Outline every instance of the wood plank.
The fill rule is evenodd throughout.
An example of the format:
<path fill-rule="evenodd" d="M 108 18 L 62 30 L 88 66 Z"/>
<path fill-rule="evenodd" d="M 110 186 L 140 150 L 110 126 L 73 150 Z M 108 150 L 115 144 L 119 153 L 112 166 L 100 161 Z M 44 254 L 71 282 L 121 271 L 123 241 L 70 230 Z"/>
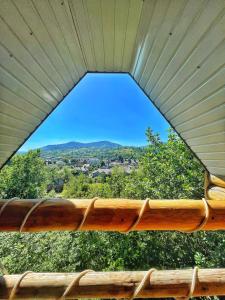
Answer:
<path fill-rule="evenodd" d="M 208 145 L 224 143 L 224 132 L 221 132 L 217 134 L 210 134 L 200 137 L 193 138 L 191 139 L 187 139 L 188 144 L 192 146 L 197 146 Z"/>
<path fill-rule="evenodd" d="M 28 111 L 20 107 L 20 100 L 18 96 L 18 98 L 13 95 L 14 97 L 9 98 L 6 100 L 2 100 L 2 94 L 1 92 L 0 101 L 0 111 L 3 113 L 5 113 L 12 117 L 17 116 L 21 119 L 23 119 L 31 122 L 34 124 L 40 123 L 41 121 L 41 119 L 35 116 L 32 112 L 32 109 L 30 113 L 26 112 Z M 16 102 L 11 103 L 15 98 L 18 99 L 18 102 L 14 100 Z M 2 92 L 2 89 L 1 90 Z"/>
<path fill-rule="evenodd" d="M 193 151 L 197 153 L 198 153 L 198 155 L 206 153 L 207 154 L 214 155 L 216 158 L 218 151 L 219 153 L 224 152 L 225 147 L 225 143 L 219 143 L 215 144 L 211 143 L 213 144 L 208 144 L 196 146 L 192 146 Z"/>
<path fill-rule="evenodd" d="M 146 33 L 145 39 L 142 45 L 141 56 L 141 60 L 140 58 L 134 77 L 139 84 L 147 61 L 153 45 L 155 39 L 156 39 L 158 31 L 160 28 L 164 17 L 166 12 L 166 8 L 167 8 L 169 4 L 169 0 L 158 0 L 154 2 L 154 6 L 148 6 L 147 9 L 149 9 L 149 15 L 146 15 L 146 21 L 148 25 L 148 29 Z M 150 20 L 147 18 L 151 17 Z"/>
<path fill-rule="evenodd" d="M 170 39 L 171 35 L 170 35 L 174 30 L 174 28 L 177 24 L 182 14 L 186 1 L 174 0 L 168 2 L 164 1 L 164 16 L 162 20 L 161 26 L 158 31 L 157 35 L 154 41 L 143 71 L 140 82 L 139 82 L 141 86 L 146 88 L 151 89 L 152 84 L 154 84 L 154 80 L 152 83 L 152 77 L 157 68 L 158 63 L 161 59 L 161 57 L 166 49 Z"/>
<path fill-rule="evenodd" d="M 223 119 L 216 121 L 193 129 L 191 130 L 185 131 L 179 134 L 186 140 L 192 138 L 202 137 L 206 136 L 210 134 L 218 134 L 222 132 L 224 132 L 225 124 L 225 119 Z M 224 141 L 224 139 L 220 141 Z M 207 139 L 206 137 L 205 139 Z"/>
<path fill-rule="evenodd" d="M 42 19 L 32 1 L 28 0 L 20 0 L 19 3 L 16 0 L 14 3 L 28 26 L 38 42 L 46 56 L 47 57 L 43 60 L 48 68 L 48 73 L 50 73 L 53 80 L 57 85 L 64 95 L 66 94 L 73 84 L 73 82 L 69 73 L 65 66 L 65 65 L 49 32 L 48 33 L 48 29 L 43 22 Z"/>
<path fill-rule="evenodd" d="M 87 12 L 88 19 L 90 23 L 90 27 L 92 39 L 93 46 L 96 60 L 96 67 L 98 72 L 103 72 L 104 70 L 105 62 L 105 58 L 104 39 L 103 32 L 102 13 L 102 9 L 101 0 L 85 0 L 85 1 Z"/>
<path fill-rule="evenodd" d="M 218 121 L 219 120 L 225 119 L 225 103 L 220 104 L 222 105 L 216 105 L 218 106 L 205 113 L 199 113 L 199 116 L 196 117 L 186 122 L 185 121 L 180 124 L 176 126 L 176 130 L 177 130 L 181 133 L 187 131 L 206 125 L 211 124 Z"/>
<path fill-rule="evenodd" d="M 153 1 L 144 1 L 142 6 L 142 10 L 138 27 L 136 39 L 134 49 L 131 69 L 129 73 L 137 79 L 138 73 L 140 77 L 141 71 L 141 66 L 140 66 L 142 59 L 142 54 L 144 50 L 145 46 L 145 40 L 147 37 L 148 28 L 149 28 L 153 13 L 154 12 L 155 0 L 151 0 Z"/>
<path fill-rule="evenodd" d="M 93 42 L 92 39 L 91 31 L 90 22 L 88 18 L 88 14 L 87 10 L 86 3 L 85 1 L 74 1 L 68 0 L 64 2 L 67 6 L 67 11 L 71 13 L 72 21 L 73 21 L 74 29 L 77 33 L 82 49 L 82 53 L 85 58 L 85 63 L 86 61 L 88 71 L 97 71 L 96 66 L 96 61 Z"/>
<path fill-rule="evenodd" d="M 129 0 L 125 0 L 121 1 L 120 0 L 116 0 L 115 7 L 115 33 L 114 64 L 114 71 L 118 72 L 122 71 L 122 63 L 124 50 L 125 42 L 126 30 L 129 14 L 129 10 L 130 2 Z"/>
<path fill-rule="evenodd" d="M 24 22 L 16 8 L 12 3 L 12 1 L 5 1 L 5 0 L 1 2 L 0 16 L 1 14 L 0 22 L 0 26 L 1 44 L 7 49 L 9 53 L 13 55 L 23 67 L 27 69 L 32 75 L 45 89 L 45 93 L 43 93 L 43 97 L 51 103 L 56 104 L 59 99 L 62 95 L 57 86 L 53 81 L 43 66 L 43 62 L 41 63 L 36 59 L 37 53 L 43 54 L 40 49 L 40 47 L 36 40 L 34 36 L 30 34 L 30 30 Z"/>
<path fill-rule="evenodd" d="M 210 94 L 209 94 L 195 102 L 193 102 L 189 104 L 190 106 L 186 108 L 182 113 L 182 110 L 179 114 L 179 110 L 177 106 L 178 113 L 178 115 L 176 110 L 173 110 L 173 114 L 175 114 L 175 117 L 172 117 L 172 114 L 170 120 L 172 121 L 174 126 L 176 126 L 185 122 L 191 121 L 193 119 L 206 112 L 208 112 L 223 104 L 224 104 L 225 94 L 225 89 L 223 85 L 222 84 L 222 88 L 219 87 L 215 92 L 211 90 Z M 183 105 L 180 105 L 180 109 L 181 107 Z M 191 98 L 195 98 L 196 100 L 196 97 Z"/>
<path fill-rule="evenodd" d="M 198 98 L 197 103 L 206 97 L 210 97 L 213 92 L 215 93 L 218 89 L 220 89 L 225 86 L 221 84 L 221 77 L 224 70 L 224 61 L 225 41 L 223 40 L 222 44 L 212 50 L 212 55 L 206 58 L 204 62 L 193 64 L 192 68 L 193 72 L 190 76 L 185 78 L 183 83 L 179 84 L 179 81 L 177 80 L 176 90 L 164 103 L 160 108 L 164 112 L 166 116 L 172 118 L 175 111 L 177 115 L 176 108 L 186 103 L 187 99 L 192 99 L 193 95 Z M 189 101 L 189 108 L 190 106 L 193 101 Z M 225 25 L 225 16 L 224 18 L 224 27 Z M 210 43 L 210 40 L 207 42 Z M 202 96 L 204 92 L 204 96 Z M 201 51 L 202 54 L 202 48 Z M 214 82 L 214 84 L 211 83 Z"/>
<path fill-rule="evenodd" d="M 130 72 L 131 67 L 132 65 L 132 61 L 133 53 L 135 46 L 136 37 L 140 20 L 141 13 L 143 2 L 144 1 L 130 0 L 130 4 L 129 8 L 128 17 L 125 36 L 123 53 L 122 62 L 122 70 L 120 71 L 126 72 Z"/>
<path fill-rule="evenodd" d="M 176 104 L 178 99 L 182 99 L 194 90 L 212 77 L 213 77 L 216 72 L 222 68 L 224 63 L 223 59 L 223 55 L 225 47 L 225 41 L 224 43 L 225 36 L 223 33 L 223 29 L 225 25 L 225 16 L 220 17 L 224 12 L 221 7 L 221 13 L 211 27 L 207 33 L 201 40 L 188 58 L 183 64 L 175 75 L 170 82 L 168 86 L 160 96 L 160 106 L 163 111 L 167 111 L 167 107 L 173 107 L 174 104 Z"/>
<path fill-rule="evenodd" d="M 148 95 L 166 71 L 169 64 L 176 52 L 183 40 L 191 25 L 195 19 L 199 12 L 201 8 L 205 4 L 204 0 L 200 0 L 198 1 L 194 0 L 185 1 L 185 5 L 184 10 L 180 13 L 180 17 L 174 27 L 169 34 L 169 39 L 160 58 L 154 71 L 151 76 L 151 79 L 146 86 L 145 89 L 147 91 Z"/>
<path fill-rule="evenodd" d="M 114 57 L 115 37 L 115 10 L 116 0 L 113 0 L 109 1 L 102 1 L 101 3 L 102 15 L 103 38 L 104 50 L 105 55 L 104 60 L 104 70 L 108 72 L 113 72 L 114 70 Z"/>
<path fill-rule="evenodd" d="M 220 1 L 216 2 L 210 1 L 204 3 L 206 4 L 202 6 L 202 10 L 200 14 L 196 15 L 195 19 L 192 23 L 190 29 L 185 34 L 184 40 L 182 42 L 171 60 L 166 70 L 151 92 L 150 97 L 155 101 L 157 97 L 157 105 L 161 105 L 165 97 L 170 94 L 170 90 L 173 86 L 172 83 L 177 81 L 173 79 L 175 79 L 177 75 L 179 70 L 188 62 L 192 54 L 200 43 L 205 34 L 208 32 L 221 13 L 224 8 L 224 1 Z"/>
<path fill-rule="evenodd" d="M 51 6 L 62 32 L 65 42 L 67 45 L 71 58 L 73 62 L 73 67 L 78 74 L 79 78 L 83 76 L 86 71 L 87 71 L 85 65 L 83 58 L 81 49 L 79 43 L 78 37 L 75 30 L 73 30 L 73 25 L 74 25 L 71 19 L 71 13 L 68 12 L 66 3 L 65 3 L 61 0 L 50 0 L 50 2 Z"/>

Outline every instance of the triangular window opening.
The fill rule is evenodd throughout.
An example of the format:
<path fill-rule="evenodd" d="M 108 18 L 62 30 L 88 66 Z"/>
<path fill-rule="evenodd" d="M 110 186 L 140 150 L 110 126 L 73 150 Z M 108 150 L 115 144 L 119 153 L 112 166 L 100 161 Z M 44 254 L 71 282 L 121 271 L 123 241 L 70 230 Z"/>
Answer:
<path fill-rule="evenodd" d="M 203 196 L 203 168 L 184 143 L 170 127 L 167 122 L 131 77 L 127 74 L 99 74 L 89 73 L 80 82 L 65 98 L 19 150 L 17 155 L 3 169 L 0 175 L 1 182 L 0 191 L 1 197 L 6 198 L 18 197 L 23 198 L 54 197 L 79 198 L 91 198 L 95 197 L 110 198 L 134 198 L 138 199 L 153 198 L 198 198 Z"/>

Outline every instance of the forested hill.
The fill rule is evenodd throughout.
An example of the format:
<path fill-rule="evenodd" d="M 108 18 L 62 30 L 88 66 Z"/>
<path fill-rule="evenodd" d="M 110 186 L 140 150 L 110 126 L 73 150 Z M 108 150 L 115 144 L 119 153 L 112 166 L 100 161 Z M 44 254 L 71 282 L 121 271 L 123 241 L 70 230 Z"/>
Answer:
<path fill-rule="evenodd" d="M 113 149 L 123 147 L 119 144 L 108 141 L 101 141 L 86 143 L 84 143 L 73 141 L 65 143 L 62 144 L 48 145 L 41 148 L 41 151 L 48 151 L 63 150 L 72 149 L 89 148 L 104 148 Z"/>
<path fill-rule="evenodd" d="M 136 147 L 128 146 L 126 147 L 119 144 L 114 143 L 107 141 L 101 141 L 97 142 L 87 143 L 72 142 L 63 144 L 53 145 L 46 146 L 40 149 L 41 151 L 41 156 L 45 159 L 57 161 L 64 159 L 68 160 L 75 159 L 89 159 L 91 158 L 103 160 L 109 160 L 134 159 L 138 159 L 143 153 L 145 147 Z"/>

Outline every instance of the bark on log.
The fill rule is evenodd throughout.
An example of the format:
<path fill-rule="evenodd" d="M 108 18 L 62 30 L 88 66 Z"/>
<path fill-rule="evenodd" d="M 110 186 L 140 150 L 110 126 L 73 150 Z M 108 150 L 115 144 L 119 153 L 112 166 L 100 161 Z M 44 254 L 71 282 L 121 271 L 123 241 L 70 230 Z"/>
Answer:
<path fill-rule="evenodd" d="M 76 286 L 72 288 L 71 292 L 66 299 L 85 298 L 129 298 L 132 294 L 134 290 L 140 283 L 146 273 L 145 271 L 134 271 L 130 272 L 94 272 L 88 273 L 81 278 Z M 60 299 L 68 285 L 80 274 L 78 273 L 30 273 L 22 280 L 18 288 L 14 299 Z M 151 274 L 150 279 L 141 293 L 137 298 L 149 298 L 184 297 L 188 295 L 192 279 L 193 270 L 169 270 L 155 271 Z M 225 295 L 225 269 L 199 269 L 197 275 L 197 280 L 193 295 L 197 297 L 202 296 Z M 6 275 L 0 277 L 0 299 L 8 299 L 13 288 L 19 279 L 21 275 Z"/>
<path fill-rule="evenodd" d="M 148 204 L 140 221 L 134 230 L 170 230 L 189 231 L 194 229 L 204 220 L 205 212 L 205 207 L 202 200 L 183 200 L 149 200 Z M 63 230 L 76 230 L 82 220 L 86 210 L 91 201 L 86 199 L 69 200 L 63 199 L 49 199 L 34 210 L 28 219 L 24 227 L 24 231 L 29 232 Z M 140 200 L 116 199 L 98 199 L 94 204 L 93 208 L 88 215 L 82 230 L 115 231 L 126 231 L 136 220 L 144 202 Z M 39 200 L 25 200 L 17 199 L 7 205 L 0 216 L 0 231 L 18 231 L 25 217 L 29 211 Z M 208 200 L 209 210 L 209 216 L 208 221 L 203 230 L 225 230 L 225 201 Z M 0 209 L 7 200 L 0 200 Z"/>

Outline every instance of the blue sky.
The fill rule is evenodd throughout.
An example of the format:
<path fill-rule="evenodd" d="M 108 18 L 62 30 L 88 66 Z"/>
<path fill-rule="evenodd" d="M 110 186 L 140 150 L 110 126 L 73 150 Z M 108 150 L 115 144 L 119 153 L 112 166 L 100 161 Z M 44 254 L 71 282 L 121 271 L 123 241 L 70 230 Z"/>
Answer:
<path fill-rule="evenodd" d="M 76 87 L 62 102 L 25 143 L 20 150 L 27 151 L 25 150 L 41 147 L 45 145 L 61 143 L 72 141 L 87 142 L 103 140 L 107 140 L 125 145 L 131 145 L 140 146 L 146 144 L 145 130 L 150 127 L 156 132 L 160 133 L 162 139 L 166 140 L 169 125 L 129 75 L 125 74 L 87 74 Z"/>

